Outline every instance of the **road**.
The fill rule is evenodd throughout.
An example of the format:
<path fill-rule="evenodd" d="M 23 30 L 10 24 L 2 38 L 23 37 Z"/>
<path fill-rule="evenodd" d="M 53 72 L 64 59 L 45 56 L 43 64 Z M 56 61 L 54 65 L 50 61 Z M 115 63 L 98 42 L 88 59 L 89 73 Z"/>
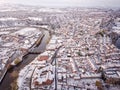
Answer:
<path fill-rule="evenodd" d="M 57 62 L 56 57 L 59 50 L 62 46 L 62 45 L 58 47 L 53 56 L 51 59 L 52 60 L 51 63 L 52 65 L 54 61 L 55 63 L 55 90 L 57 90 Z"/>

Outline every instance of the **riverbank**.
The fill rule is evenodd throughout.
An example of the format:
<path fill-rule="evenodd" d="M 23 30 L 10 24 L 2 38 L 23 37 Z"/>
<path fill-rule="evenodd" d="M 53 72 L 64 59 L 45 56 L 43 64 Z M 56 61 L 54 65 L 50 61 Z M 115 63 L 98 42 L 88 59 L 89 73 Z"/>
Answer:
<path fill-rule="evenodd" d="M 13 77 L 11 78 L 11 75 L 10 75 L 12 72 L 17 70 L 17 72 L 19 73 L 19 70 L 29 63 L 37 56 L 37 54 L 34 54 L 34 55 L 33 54 L 29 54 L 23 57 L 23 61 L 13 68 L 13 69 L 10 70 L 6 74 L 4 79 L 3 82 L 0 84 L 0 89 L 3 89 L 1 87 L 6 88 L 4 90 L 8 90 L 8 88 L 6 86 L 8 86 L 10 88 L 10 83 L 12 83 L 16 78 Z M 51 37 L 49 36 L 49 32 L 47 31 L 44 32 L 45 35 L 44 35 L 44 37 L 42 35 L 41 40 L 39 40 L 40 41 L 40 45 L 38 47 L 34 48 L 35 49 L 35 52 L 37 50 L 37 51 L 42 52 L 45 50 L 47 42 L 46 41 L 48 41 L 49 38 Z M 6 83 L 8 83 L 7 85 L 6 85 Z M 8 78 L 6 79 L 6 78 Z M 7 82 L 5 83 L 5 82 Z M 8 83 L 9 82 L 9 83 Z M 5 84 L 5 85 L 4 85 Z"/>
<path fill-rule="evenodd" d="M 8 62 L 7 62 L 5 67 L 0 76 L 0 84 L 4 78 L 4 77 L 9 69 L 13 68 L 17 65 L 23 61 L 23 59 L 22 59 L 25 55 L 29 54 L 29 52 L 33 47 L 33 51 L 35 47 L 39 46 L 39 44 L 40 44 L 42 39 L 44 36 L 44 35 L 43 31 L 40 32 L 42 32 L 39 37 L 33 44 L 34 45 L 30 45 L 32 46 L 28 48 L 29 49 L 23 52 L 20 52 L 22 50 L 19 51 L 20 53 L 20 55 L 19 55 L 14 58 L 12 57 L 14 57 L 14 55 L 9 58 Z M 13 62 L 10 62 L 10 58 L 12 61 Z M 15 59 L 13 60 L 11 59 Z M 14 54 L 15 54 L 15 53 L 14 52 Z"/>
<path fill-rule="evenodd" d="M 26 89 L 26 88 L 31 90 L 36 88 L 35 86 L 35 82 L 37 82 L 40 84 L 38 85 L 43 85 L 52 84 L 54 82 L 53 78 L 54 80 L 55 69 L 53 64 L 52 66 L 52 62 L 54 62 L 54 58 L 55 58 L 58 51 L 61 46 L 60 44 L 56 44 L 57 38 L 56 36 L 52 36 L 51 39 L 47 45 L 46 50 L 42 53 L 37 56 L 34 60 L 20 71 L 19 76 L 17 80 L 18 90 L 22 90 Z M 44 75 L 43 77 L 42 75 L 44 74 L 41 73 L 46 72 Z M 54 48 L 50 46 L 53 45 L 54 45 Z M 41 77 L 38 76 L 40 76 L 41 74 Z M 39 73 L 40 75 L 38 75 Z M 39 83 L 40 82 L 42 83 Z"/>

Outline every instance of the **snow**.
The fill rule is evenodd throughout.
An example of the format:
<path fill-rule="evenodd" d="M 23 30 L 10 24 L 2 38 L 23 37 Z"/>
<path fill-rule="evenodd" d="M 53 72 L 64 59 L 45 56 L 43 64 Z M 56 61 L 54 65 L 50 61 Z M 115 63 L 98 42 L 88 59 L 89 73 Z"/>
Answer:
<path fill-rule="evenodd" d="M 8 9 L 6 10 L 0 10 L 0 12 L 6 12 L 13 11 L 17 11 L 14 9 Z"/>
<path fill-rule="evenodd" d="M 42 18 L 36 17 L 28 17 L 28 19 L 38 21 L 42 21 Z"/>
<path fill-rule="evenodd" d="M 39 84 L 43 84 L 42 83 L 47 81 L 49 78 L 49 80 L 53 80 L 54 76 L 51 72 L 52 71 L 48 71 L 46 75 L 43 75 L 39 77 L 37 75 L 37 80 L 35 80 L 39 82 Z M 43 69 L 38 71 L 38 70 L 37 69 L 36 73 L 39 72 L 39 74 L 40 76 L 42 72 L 49 69 L 45 68 Z"/>
<path fill-rule="evenodd" d="M 50 39 L 49 44 L 56 44 L 56 40 L 51 40 Z"/>
<path fill-rule="evenodd" d="M 70 58 L 71 65 L 74 72 L 78 71 L 77 70 L 76 65 L 75 67 L 75 63 L 72 58 L 71 60 Z"/>
<path fill-rule="evenodd" d="M 48 25 L 41 25 L 43 26 L 39 26 L 42 28 L 48 28 Z"/>
<path fill-rule="evenodd" d="M 32 35 L 39 32 L 39 30 L 35 28 L 31 28 L 27 27 L 28 28 L 24 28 L 14 33 L 15 34 L 23 35 L 28 36 L 32 34 Z M 36 33 L 36 31 L 37 31 L 37 32 Z"/>
<path fill-rule="evenodd" d="M 24 78 L 28 72 L 30 67 L 31 66 L 25 66 L 27 67 L 23 67 L 25 68 L 21 70 L 19 74 L 19 76 L 17 80 L 17 83 L 19 87 L 19 90 L 20 90 L 20 87 L 22 87 L 22 84 L 24 80 Z"/>
<path fill-rule="evenodd" d="M 42 8 L 37 11 L 42 12 L 64 12 L 58 9 L 54 9 L 46 8 Z"/>
<path fill-rule="evenodd" d="M 120 27 L 115 27 L 117 26 L 113 27 L 113 29 L 120 29 Z"/>
<path fill-rule="evenodd" d="M 29 45 L 24 44 L 24 45 L 20 47 L 23 48 L 27 49 L 31 47 L 30 43 Z"/>
<path fill-rule="evenodd" d="M 25 42 L 24 40 L 25 44 L 29 44 L 29 40 L 25 40 Z"/>
<path fill-rule="evenodd" d="M 2 39 L 0 36 L 0 41 L 1 43 Z"/>
<path fill-rule="evenodd" d="M 12 21 L 17 20 L 19 19 L 11 17 L 8 17 L 4 18 L 0 18 L 0 21 L 3 21 L 14 20 Z"/>
<path fill-rule="evenodd" d="M 10 46 L 14 45 L 14 43 L 12 42 L 8 43 L 6 43 L 2 46 L 7 46 L 5 47 Z"/>
<path fill-rule="evenodd" d="M 7 32 L 0 32 L 0 35 L 5 34 L 9 34 L 9 32 L 5 31 Z"/>
<path fill-rule="evenodd" d="M 45 48 L 48 50 L 55 50 L 56 49 L 56 45 L 54 44 L 48 44 L 50 45 Z"/>
<path fill-rule="evenodd" d="M 38 56 L 47 56 L 48 54 L 48 52 L 44 51 L 46 52 L 44 52 Z"/>
<path fill-rule="evenodd" d="M 6 53 L 10 50 L 6 48 L 7 49 L 2 49 L 2 51 L 0 51 L 0 55 L 4 55 L 2 56 L 6 55 Z"/>

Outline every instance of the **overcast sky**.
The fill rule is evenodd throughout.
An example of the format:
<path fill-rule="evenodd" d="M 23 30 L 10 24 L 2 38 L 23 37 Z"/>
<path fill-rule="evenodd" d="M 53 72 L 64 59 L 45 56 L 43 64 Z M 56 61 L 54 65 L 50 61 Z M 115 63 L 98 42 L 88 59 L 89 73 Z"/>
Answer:
<path fill-rule="evenodd" d="M 77 6 L 78 8 L 78 6 L 83 7 L 96 7 L 94 6 L 101 7 L 120 7 L 120 0 L 0 0 L 0 3 L 14 3 L 21 4 L 32 5 L 36 5 L 49 7 L 53 6 L 51 7 L 60 7 L 73 6 L 73 7 Z"/>

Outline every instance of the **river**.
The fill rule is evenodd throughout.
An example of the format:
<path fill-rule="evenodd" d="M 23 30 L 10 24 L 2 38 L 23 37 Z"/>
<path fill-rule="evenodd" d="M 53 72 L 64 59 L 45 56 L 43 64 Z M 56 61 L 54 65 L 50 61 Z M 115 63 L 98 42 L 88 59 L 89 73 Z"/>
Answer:
<path fill-rule="evenodd" d="M 15 67 L 7 72 L 1 84 L 0 85 L 0 90 L 14 90 L 16 89 L 12 89 L 11 86 L 14 86 L 14 82 L 15 83 L 18 76 L 19 71 L 27 65 L 34 60 L 35 56 L 36 58 L 38 54 L 29 54 L 23 57 L 23 61 Z M 44 31 L 45 36 L 42 38 L 41 44 L 37 47 L 35 49 L 36 52 L 44 52 L 46 48 L 46 46 L 50 38 L 50 33 L 48 31 Z"/>

